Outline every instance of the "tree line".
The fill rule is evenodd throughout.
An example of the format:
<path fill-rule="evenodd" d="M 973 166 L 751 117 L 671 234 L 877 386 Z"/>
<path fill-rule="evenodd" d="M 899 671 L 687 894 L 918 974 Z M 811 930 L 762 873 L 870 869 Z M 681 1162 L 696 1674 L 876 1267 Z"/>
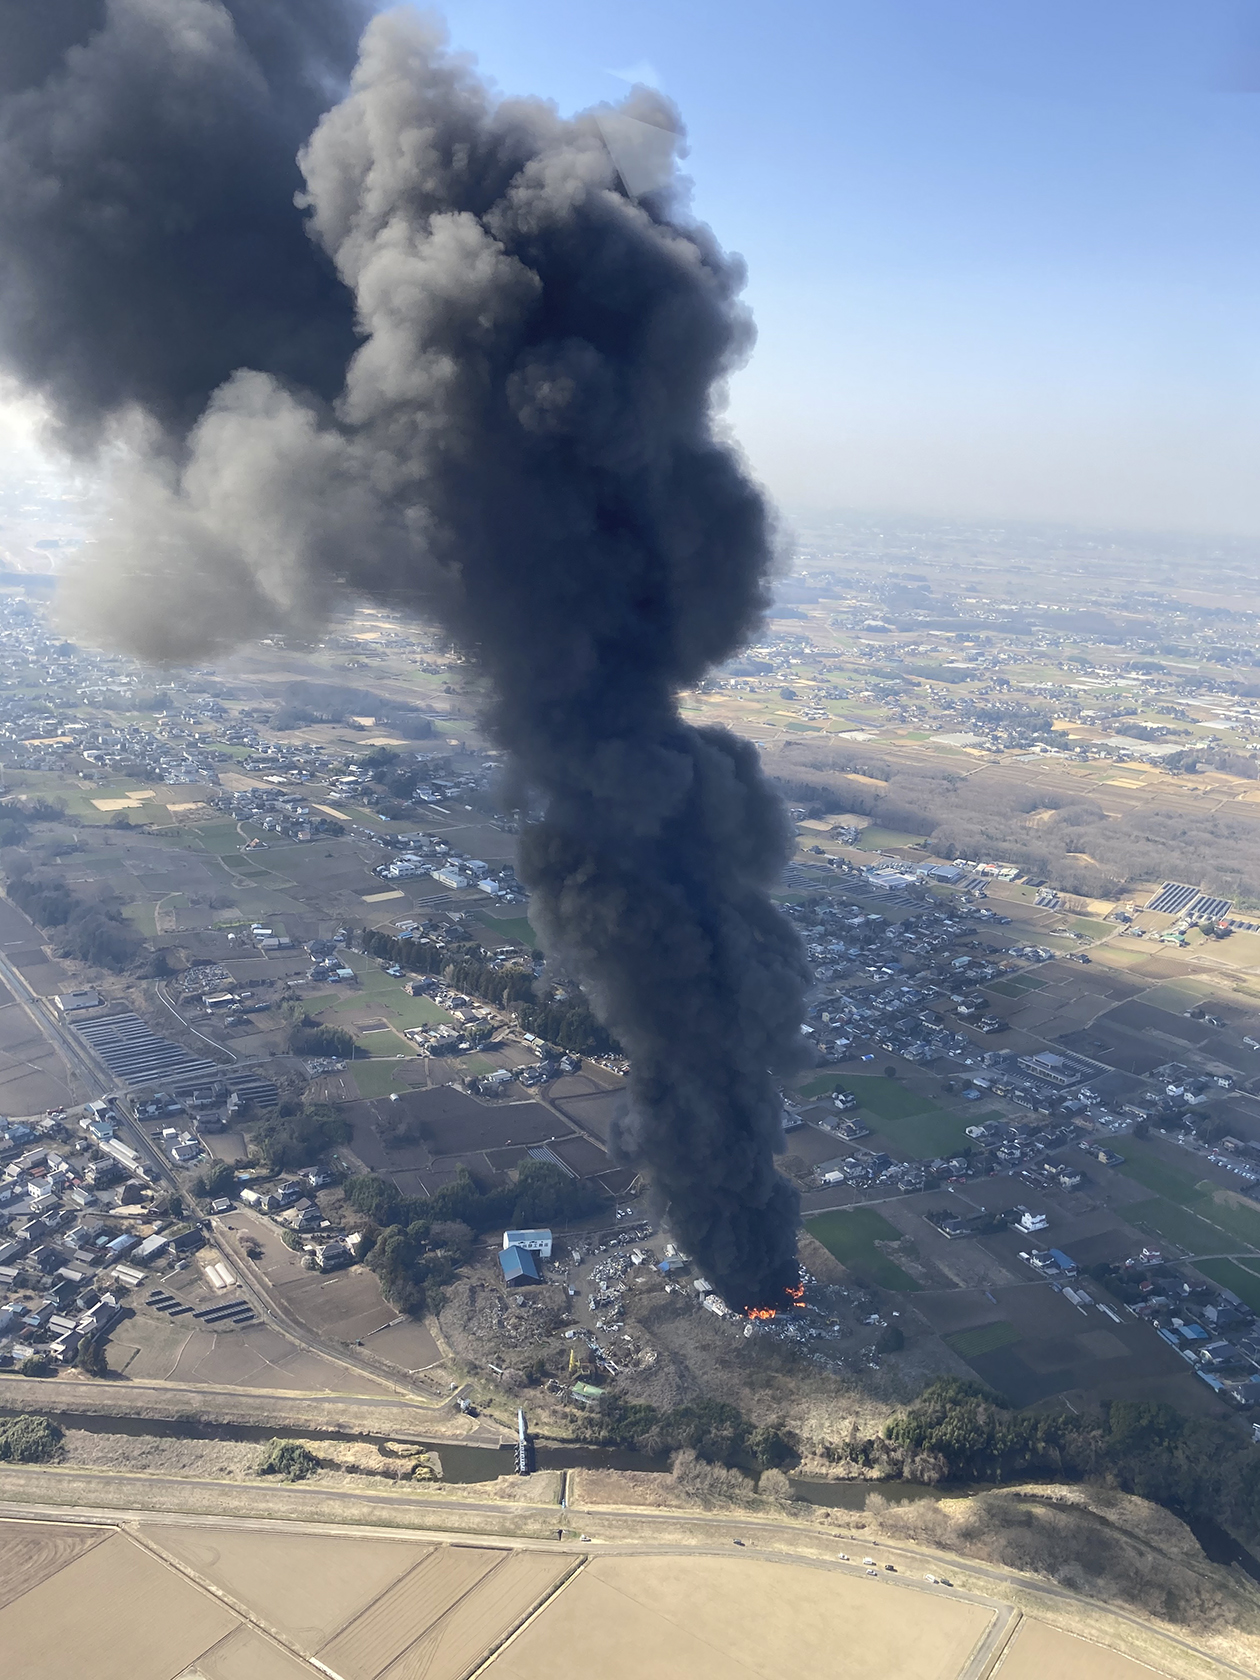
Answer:
<path fill-rule="evenodd" d="M 927 851 L 938 858 L 992 859 L 1013 865 L 1032 878 L 1049 880 L 1059 889 L 1087 897 L 1116 897 L 1134 882 L 1177 878 L 1239 901 L 1260 902 L 1260 821 L 1226 811 L 1163 809 L 1155 802 L 1111 817 L 1097 801 L 1078 794 L 1017 785 L 1009 777 L 982 770 L 966 776 L 946 768 L 898 767 L 847 742 L 842 749 L 805 745 L 767 761 L 784 796 L 811 815 L 851 812 L 867 816 L 880 827 L 924 837 Z"/>
<path fill-rule="evenodd" d="M 62 949 L 82 961 L 120 973 L 134 966 L 144 946 L 139 935 L 117 910 L 83 900 L 59 876 L 41 880 L 29 876 L 10 876 L 4 889 L 9 899 L 44 930 L 58 930 Z"/>
<path fill-rule="evenodd" d="M 710 1463 L 728 1466 L 779 1469 L 796 1464 L 800 1459 L 791 1437 L 775 1426 L 754 1426 L 732 1403 L 708 1398 L 663 1410 L 643 1401 L 629 1399 L 617 1393 L 607 1393 L 581 1426 L 582 1435 L 605 1444 L 659 1456 L 669 1452 L 688 1450 Z"/>
<path fill-rule="evenodd" d="M 482 947 L 471 942 L 441 945 L 429 939 L 403 940 L 377 930 L 365 929 L 358 938 L 361 951 L 410 972 L 439 976 L 454 989 L 479 998 L 493 1006 L 512 1012 L 525 1031 L 582 1056 L 616 1054 L 620 1047 L 581 997 L 539 999 L 534 995 L 535 979 L 532 967 L 515 963 L 497 966 L 488 960 Z"/>
<path fill-rule="evenodd" d="M 1186 1520 L 1212 1520 L 1248 1546 L 1260 1540 L 1260 1449 L 1226 1421 L 1187 1415 L 1162 1402 L 1110 1401 L 1093 1413 L 1052 1412 L 1015 1408 L 977 1382 L 950 1377 L 932 1382 L 912 1405 L 889 1421 L 881 1437 L 852 1440 L 832 1452 L 838 1457 L 924 1484 L 948 1481 L 997 1482 L 1043 1477 L 1098 1481 L 1164 1506 Z"/>

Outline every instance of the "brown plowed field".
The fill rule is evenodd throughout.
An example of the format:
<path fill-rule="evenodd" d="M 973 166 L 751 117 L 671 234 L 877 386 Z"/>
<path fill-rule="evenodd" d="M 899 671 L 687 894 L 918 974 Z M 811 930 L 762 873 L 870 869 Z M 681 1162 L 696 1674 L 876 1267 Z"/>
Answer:
<path fill-rule="evenodd" d="M 140 1529 L 146 1541 L 178 1560 L 268 1627 L 309 1653 L 313 1653 L 360 1611 L 432 1553 L 432 1548 L 415 1542 L 316 1535 L 275 1535 L 263 1532 L 153 1524 Z"/>
<path fill-rule="evenodd" d="M 70 1528 L 61 1525 L 35 1522 L 13 1522 L 0 1525 L 0 1608 L 16 1599 L 105 1539 L 112 1531 L 108 1529 Z"/>
<path fill-rule="evenodd" d="M 852 1577 L 747 1558 L 692 1557 L 682 1568 L 677 1558 L 624 1556 L 594 1559 L 489 1666 L 486 1680 L 564 1680 L 597 1673 L 613 1680 L 759 1680 L 775 1674 L 800 1680 L 955 1680 L 993 1619 L 989 1608 Z"/>
<path fill-rule="evenodd" d="M 1036 1621 L 1025 1620 L 1016 1632 L 996 1672 L 1002 1680 L 1153 1680 L 1158 1672 L 1144 1664 L 1087 1640 Z"/>
<path fill-rule="evenodd" d="M 433 1551 L 318 1652 L 319 1660 L 347 1680 L 374 1680 L 394 1659 L 425 1634 L 449 1610 L 509 1556 L 500 1550 L 456 1546 Z"/>

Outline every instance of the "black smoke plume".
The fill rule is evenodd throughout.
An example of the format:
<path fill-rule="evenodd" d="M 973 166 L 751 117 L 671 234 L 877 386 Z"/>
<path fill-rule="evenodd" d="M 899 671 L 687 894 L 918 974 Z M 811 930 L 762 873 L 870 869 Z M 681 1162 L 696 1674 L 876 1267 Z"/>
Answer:
<path fill-rule="evenodd" d="M 520 865 L 544 941 L 578 977 L 632 1059 L 630 1114 L 617 1145 L 652 1180 L 674 1234 L 733 1306 L 775 1305 L 796 1280 L 797 1195 L 773 1165 L 782 1134 L 775 1075 L 797 1064 L 805 967 L 798 940 L 767 894 L 791 849 L 790 826 L 749 745 L 723 730 L 684 724 L 677 696 L 749 639 L 764 614 L 771 543 L 766 506 L 714 424 L 722 382 L 751 347 L 741 268 L 689 214 L 672 172 L 678 115 L 662 97 L 637 88 L 619 110 L 564 119 L 541 101 L 495 101 L 431 18 L 396 10 L 368 24 L 348 87 L 341 88 L 354 9 L 306 0 L 106 0 L 102 8 L 65 5 L 67 52 L 52 65 L 46 31 L 25 55 L 43 79 L 0 102 L 0 330 L 9 367 L 46 399 L 65 439 L 129 438 L 130 464 L 76 593 L 101 634 L 150 658 L 178 661 L 319 616 L 350 591 L 435 619 L 487 680 L 486 721 L 540 814 L 522 834 Z M 647 140 L 619 172 L 603 136 Z"/>

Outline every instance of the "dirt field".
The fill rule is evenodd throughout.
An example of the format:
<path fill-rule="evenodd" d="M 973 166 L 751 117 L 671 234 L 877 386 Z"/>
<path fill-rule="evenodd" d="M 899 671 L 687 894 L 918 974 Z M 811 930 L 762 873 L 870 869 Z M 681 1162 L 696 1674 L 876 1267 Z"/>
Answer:
<path fill-rule="evenodd" d="M 195 1667 L 187 1670 L 177 1680 L 310 1680 L 311 1670 L 305 1663 L 251 1628 L 241 1626 L 197 1660 Z"/>
<path fill-rule="evenodd" d="M 1018 1628 L 995 1673 L 995 1680 L 1041 1680 L 1053 1675 L 1053 1680 L 1151 1680 L 1155 1671 L 1144 1664 L 1084 1639 L 1027 1619 Z"/>
<path fill-rule="evenodd" d="M 289 1535 L 280 1543 L 273 1534 L 227 1529 L 204 1529 L 163 1524 L 141 1527 L 140 1535 L 221 1592 L 255 1620 L 309 1653 L 319 1649 L 361 1610 L 431 1554 L 434 1548 L 410 1541 L 312 1535 Z"/>
<path fill-rule="evenodd" d="M 402 1653 L 381 1675 L 381 1680 L 460 1680 L 534 1610 L 576 1566 L 574 1559 L 541 1553 L 519 1552 L 511 1554 L 416 1643 Z M 366 1672 L 350 1669 L 347 1680 L 367 1680 Z"/>
<path fill-rule="evenodd" d="M 486 1578 L 506 1554 L 488 1548 L 435 1548 L 417 1562 L 411 1570 L 319 1649 L 322 1661 L 348 1680 L 369 1680 L 383 1671 L 400 1653 L 429 1630 L 440 1617 Z"/>
<path fill-rule="evenodd" d="M 730 1532 L 743 1533 L 747 1547 L 777 1544 L 746 1516 L 731 1530 L 697 1530 L 686 1518 L 636 1525 L 633 1515 L 585 1514 L 594 1533 L 625 1548 L 602 1554 L 547 1544 L 553 1531 L 524 1520 L 527 1550 L 502 1537 L 473 1505 L 456 1527 L 435 1504 L 405 1520 L 451 1527 L 451 1541 L 360 1528 L 365 1521 L 394 1525 L 393 1500 L 342 1508 L 303 1486 L 256 1525 L 229 1517 L 155 1514 L 116 1527 L 0 1520 L 0 1578 L 16 1595 L 0 1613 L 0 1673 L 15 1680 L 61 1680 L 74 1673 L 100 1680 L 294 1680 L 317 1664 L 346 1680 L 460 1680 L 475 1669 L 493 1680 L 728 1680 L 844 1675 L 849 1680 L 961 1680 L 1002 1646 L 1007 1603 L 1033 1619 L 1018 1628 L 995 1672 L 1004 1680 L 1140 1680 L 1143 1675 L 1216 1673 L 1205 1653 L 1163 1642 L 1159 1613 L 1124 1624 L 1105 1607 L 1136 1603 L 1087 1544 L 1080 1552 L 1088 1599 L 1032 1602 L 1023 1585 L 1041 1571 L 1024 1554 L 1001 1565 L 1015 1574 L 970 1578 L 965 1557 L 953 1556 L 953 1588 L 924 1583 L 920 1570 L 936 1569 L 944 1533 L 927 1535 L 929 1554 L 894 1551 L 899 1573 L 863 1576 L 860 1552 L 904 1545 L 902 1517 L 916 1528 L 930 1510 L 826 1514 L 863 1533 L 836 1532 L 854 1559 L 830 1568 L 835 1541 L 803 1531 L 801 1552 L 728 1552 Z M 1165 1556 L 1166 1576 L 1196 1574 L 1205 1618 L 1191 1639 L 1249 1671 L 1254 1654 L 1245 1590 L 1226 1571 L 1193 1558 L 1195 1549 L 1174 1518 L 1123 1496 L 1060 1490 L 1088 1523 L 1134 1519 Z M 109 1484 L 96 1476 L 75 1491 L 63 1473 L 69 1503 L 97 1497 Z M 46 1497 L 10 1467 L 16 1498 Z M 309 1521 L 353 1525 L 334 1532 L 310 1530 Z M 133 1510 L 140 1479 L 119 1496 Z M 1114 1653 L 1118 1648 L 1140 1653 L 1151 1666 Z M 968 1520 L 953 1510 L 936 1524 Z"/>
<path fill-rule="evenodd" d="M 0 1524 L 0 1608 L 18 1598 L 91 1548 L 106 1539 L 112 1531 L 104 1528 L 73 1528 L 56 1524 L 16 1522 Z"/>
<path fill-rule="evenodd" d="M 574 1680 L 593 1673 L 638 1680 L 729 1680 L 790 1674 L 801 1680 L 832 1680 L 840 1672 L 849 1680 L 954 1680 L 992 1621 L 993 1612 L 985 1607 L 899 1590 L 897 1586 L 744 1558 L 694 1557 L 681 1569 L 676 1559 L 649 1557 L 596 1558 L 487 1669 L 488 1680 Z"/>
<path fill-rule="evenodd" d="M 138 1312 L 134 1318 L 119 1325 L 107 1343 L 110 1368 L 134 1381 L 168 1379 L 182 1383 L 327 1393 L 377 1395 L 393 1392 L 383 1383 L 295 1345 L 279 1332 L 261 1324 L 219 1333 L 209 1329 L 183 1330 L 188 1320 L 171 1322 L 152 1312 Z"/>
<path fill-rule="evenodd" d="M 122 1533 L 115 1533 L 9 1603 L 0 1613 L 0 1645 L 5 1673 L 19 1680 L 64 1680 L 68 1673 L 90 1673 L 94 1680 L 168 1680 L 234 1629 L 237 1619 L 219 1601 L 199 1590 Z"/>

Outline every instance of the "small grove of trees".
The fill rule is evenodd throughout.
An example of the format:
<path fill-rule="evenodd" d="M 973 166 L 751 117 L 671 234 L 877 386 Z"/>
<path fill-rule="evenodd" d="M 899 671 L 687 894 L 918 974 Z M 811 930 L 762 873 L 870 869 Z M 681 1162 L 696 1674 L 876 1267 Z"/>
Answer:
<path fill-rule="evenodd" d="M 76 1368 L 91 1377 L 101 1379 L 110 1375 L 105 1348 L 105 1339 L 100 1336 L 84 1337 L 79 1344 L 75 1360 Z"/>
<path fill-rule="evenodd" d="M 230 1164 L 224 1161 L 215 1161 L 213 1165 L 193 1179 L 191 1188 L 194 1195 L 202 1200 L 211 1201 L 232 1195 L 236 1187 L 235 1174 Z"/>
<path fill-rule="evenodd" d="M 580 1055 L 604 1055 L 617 1053 L 619 1046 L 607 1029 L 598 1021 L 582 998 L 536 1000 L 532 967 L 514 964 L 498 967 L 486 961 L 479 945 L 439 945 L 427 940 L 402 940 L 369 928 L 359 937 L 362 951 L 411 972 L 439 975 L 453 988 L 474 995 L 499 1008 L 512 1009 L 525 1031 Z"/>
<path fill-rule="evenodd" d="M 117 911 L 83 901 L 58 877 L 40 880 L 31 876 L 11 877 L 6 884 L 5 893 L 16 906 L 46 930 L 60 929 L 62 946 L 72 955 L 86 962 L 120 972 L 133 966 L 142 948 L 141 938 Z"/>
<path fill-rule="evenodd" d="M 349 1141 L 352 1134 L 351 1123 L 330 1104 L 300 1102 L 290 1099 L 280 1102 L 274 1115 L 260 1123 L 254 1130 L 249 1142 L 269 1171 L 284 1171 L 307 1165 L 335 1146 Z"/>
<path fill-rule="evenodd" d="M 369 1173 L 348 1179 L 343 1188 L 349 1203 L 379 1226 L 408 1225 L 419 1219 L 431 1222 L 460 1221 L 476 1233 L 498 1226 L 528 1226 L 574 1222 L 603 1207 L 606 1197 L 586 1181 L 575 1180 L 552 1163 L 525 1158 L 519 1166 L 516 1183 L 488 1189 L 481 1187 L 466 1169 L 429 1199 L 404 1196 L 393 1182 Z"/>
<path fill-rule="evenodd" d="M 690 1451 L 711 1464 L 781 1470 L 800 1461 L 792 1437 L 776 1426 L 755 1426 L 733 1405 L 721 1400 L 705 1399 L 663 1411 L 646 1402 L 629 1400 L 616 1393 L 603 1396 L 599 1409 L 584 1420 L 583 1429 L 588 1436 L 608 1444 L 658 1455 L 673 1451 Z"/>
<path fill-rule="evenodd" d="M 457 1251 L 464 1246 L 456 1239 L 457 1253 L 448 1251 L 442 1238 L 429 1221 L 417 1220 L 406 1227 L 393 1225 L 380 1232 L 371 1248 L 367 1262 L 379 1279 L 383 1296 L 401 1311 L 419 1317 L 454 1276 L 460 1256 Z M 459 1230 L 471 1236 L 467 1226 L 460 1226 Z"/>
<path fill-rule="evenodd" d="M 365 929 L 358 942 L 364 953 L 410 972 L 444 977 L 455 988 L 476 995 L 503 1009 L 533 996 L 534 977 L 531 967 L 514 964 L 498 967 L 486 961 L 480 947 L 470 943 L 439 945 L 430 940 L 403 940 L 376 930 Z"/>
<path fill-rule="evenodd" d="M 1105 1403 L 1096 1414 L 1044 1412 L 1013 1408 L 978 1383 L 947 1377 L 930 1384 L 910 1407 L 887 1423 L 883 1437 L 853 1442 L 840 1449 L 840 1456 L 893 1471 L 906 1479 L 929 1482 L 948 1480 L 1000 1481 L 1044 1474 L 1067 1479 L 1093 1478 L 1166 1507 L 1183 1517 L 1215 1520 L 1249 1546 L 1260 1539 L 1260 1447 L 1245 1439 L 1231 1423 L 1186 1415 L 1163 1403 L 1131 1401 Z"/>
<path fill-rule="evenodd" d="M 59 1425 L 45 1417 L 25 1415 L 0 1421 L 0 1461 L 19 1463 L 32 1463 L 45 1462 L 57 1456 L 61 1449 L 64 1433 Z"/>
<path fill-rule="evenodd" d="M 428 1199 L 404 1196 L 390 1180 L 368 1174 L 349 1178 L 343 1188 L 348 1202 L 367 1219 L 363 1257 L 377 1274 L 384 1296 L 402 1311 L 418 1317 L 432 1304 L 468 1257 L 474 1234 L 492 1227 L 525 1226 L 572 1222 L 596 1211 L 605 1202 L 602 1193 L 582 1181 L 573 1180 L 553 1164 L 528 1159 L 521 1163 L 516 1184 L 483 1190 L 466 1170 Z"/>
<path fill-rule="evenodd" d="M 303 1013 L 288 1029 L 287 1045 L 290 1052 L 303 1057 L 353 1059 L 357 1046 L 352 1034 L 344 1029 L 319 1023 Z"/>
<path fill-rule="evenodd" d="M 304 1479 L 314 1474 L 318 1468 L 318 1461 L 306 1446 L 296 1441 L 273 1438 L 261 1455 L 257 1468 L 258 1475 L 279 1475 L 290 1481 Z"/>

